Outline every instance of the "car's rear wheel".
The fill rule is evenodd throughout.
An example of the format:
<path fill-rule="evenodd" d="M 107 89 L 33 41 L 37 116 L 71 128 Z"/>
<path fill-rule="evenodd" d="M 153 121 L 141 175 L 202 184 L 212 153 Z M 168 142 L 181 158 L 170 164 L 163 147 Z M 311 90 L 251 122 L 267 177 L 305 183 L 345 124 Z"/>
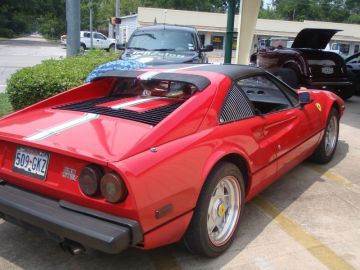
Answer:
<path fill-rule="evenodd" d="M 360 73 L 358 72 L 354 72 L 351 66 L 350 67 L 348 66 L 347 72 L 350 79 L 353 84 L 354 93 L 355 95 L 359 95 L 360 93 Z"/>
<path fill-rule="evenodd" d="M 183 238 L 183 242 L 190 252 L 203 256 L 210 257 L 214 257 L 218 256 L 226 250 L 231 244 L 238 228 L 238 223 L 244 207 L 245 201 L 245 197 L 243 175 L 237 166 L 231 163 L 225 162 L 220 162 L 214 169 L 207 179 L 201 192 L 194 213 L 193 217 L 188 229 Z"/>
<path fill-rule="evenodd" d="M 349 87 L 344 87 L 340 89 L 338 89 L 335 93 L 344 100 L 346 100 L 352 97 L 355 93 L 355 86 L 347 86 Z"/>
<path fill-rule="evenodd" d="M 86 45 L 82 43 L 81 42 L 80 49 L 81 51 L 85 51 L 86 49 Z"/>
<path fill-rule="evenodd" d="M 296 73 L 293 69 L 289 68 L 279 68 L 275 70 L 274 70 L 273 74 L 287 84 L 293 88 L 298 88 L 299 86 L 299 81 L 298 77 Z"/>
<path fill-rule="evenodd" d="M 323 137 L 319 145 L 310 158 L 313 161 L 322 164 L 328 163 L 332 158 L 335 152 L 337 146 L 339 131 L 339 115 L 338 111 L 333 107 L 328 117 L 327 123 L 325 129 Z"/>

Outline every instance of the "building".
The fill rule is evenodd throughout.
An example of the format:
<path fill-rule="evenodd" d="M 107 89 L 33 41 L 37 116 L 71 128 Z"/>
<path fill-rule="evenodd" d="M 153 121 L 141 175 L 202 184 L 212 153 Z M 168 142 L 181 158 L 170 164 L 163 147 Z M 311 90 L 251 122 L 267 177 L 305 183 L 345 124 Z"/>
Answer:
<path fill-rule="evenodd" d="M 163 23 L 190 26 L 195 27 L 198 31 L 202 40 L 203 44 L 212 44 L 215 49 L 214 54 L 222 58 L 226 31 L 227 15 L 228 14 L 165 9 L 138 7 L 138 14 L 122 17 L 120 42 L 123 43 L 127 42 L 129 37 L 136 27 L 151 25 L 155 23 Z M 256 49 L 260 40 L 269 40 L 272 38 L 292 40 L 296 36 L 298 32 L 304 28 L 317 28 L 336 29 L 343 30 L 335 35 L 330 45 L 330 48 L 338 48 L 342 47 L 349 55 L 359 50 L 360 42 L 360 25 L 314 21 L 305 21 L 301 22 L 276 20 L 258 19 L 253 42 L 253 48 Z M 234 31 L 237 32 L 237 28 L 239 16 L 237 14 L 235 17 Z M 237 35 L 235 32 L 233 45 L 233 49 L 236 49 L 236 41 Z M 332 45 L 339 44 L 338 46 Z"/>
<path fill-rule="evenodd" d="M 135 29 L 142 25 L 138 25 L 138 15 L 136 14 L 132 15 L 130 15 L 122 17 L 121 16 L 122 21 L 119 27 L 119 43 L 121 44 L 125 44 L 128 40 Z"/>

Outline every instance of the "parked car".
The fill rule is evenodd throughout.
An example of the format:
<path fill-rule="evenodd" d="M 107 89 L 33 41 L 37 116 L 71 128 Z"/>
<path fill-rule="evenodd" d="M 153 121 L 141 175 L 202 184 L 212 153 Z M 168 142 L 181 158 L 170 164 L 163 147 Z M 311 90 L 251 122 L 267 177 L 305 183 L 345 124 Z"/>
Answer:
<path fill-rule="evenodd" d="M 355 54 L 345 59 L 345 60 L 349 74 L 350 74 L 353 80 L 354 87 L 356 92 L 356 94 L 360 94 L 360 52 L 359 52 Z"/>
<path fill-rule="evenodd" d="M 74 253 L 79 253 L 85 246 L 109 253 L 118 253 L 129 247 L 151 249 L 182 240 L 190 251 L 208 257 L 218 256 L 230 246 L 236 235 L 245 204 L 281 176 L 309 157 L 316 162 L 325 163 L 332 159 L 337 145 L 340 119 L 344 110 L 344 102 L 333 93 L 315 90 L 305 90 L 297 92 L 272 75 L 257 67 L 234 65 L 174 65 L 126 71 L 111 71 L 87 84 L 77 87 L 0 119 L 0 217 L 29 229 L 33 228 L 56 240 Z"/>
<path fill-rule="evenodd" d="M 201 41 L 195 28 L 163 24 L 148 26 L 139 28 L 133 32 L 126 47 L 120 48 L 125 50 L 121 57 L 122 60 L 136 60 L 149 65 L 158 65 L 176 63 L 207 63 L 208 59 L 205 52 L 213 51 L 213 46 L 209 45 L 202 47 Z"/>
<path fill-rule="evenodd" d="M 97 32 L 93 32 L 93 48 L 97 49 L 114 50 L 116 42 L 115 39 L 108 38 L 104 35 L 101 33 Z M 80 31 L 80 45 L 83 50 L 85 50 L 91 48 L 91 35 L 90 31 Z M 62 45 L 66 46 L 66 35 L 62 35 L 60 39 Z"/>
<path fill-rule="evenodd" d="M 339 55 L 333 52 L 323 51 L 334 34 L 341 30 L 323 29 L 317 29 L 307 28 L 300 31 L 293 42 L 292 47 L 288 49 L 284 48 L 272 50 L 267 50 L 259 51 L 257 58 L 257 64 L 268 71 L 281 78 L 291 86 L 295 88 L 302 86 L 310 88 L 314 88 L 332 91 L 344 99 L 348 99 L 354 94 L 354 90 L 351 81 L 349 77 L 344 59 Z"/>

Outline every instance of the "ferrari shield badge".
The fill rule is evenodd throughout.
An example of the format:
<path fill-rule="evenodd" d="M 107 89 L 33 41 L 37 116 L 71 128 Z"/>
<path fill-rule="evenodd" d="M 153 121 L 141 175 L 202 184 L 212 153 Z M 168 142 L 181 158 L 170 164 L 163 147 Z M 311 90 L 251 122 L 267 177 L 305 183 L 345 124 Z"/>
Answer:
<path fill-rule="evenodd" d="M 322 108 L 320 103 L 315 103 L 315 104 L 317 108 L 321 113 L 322 109 Z"/>

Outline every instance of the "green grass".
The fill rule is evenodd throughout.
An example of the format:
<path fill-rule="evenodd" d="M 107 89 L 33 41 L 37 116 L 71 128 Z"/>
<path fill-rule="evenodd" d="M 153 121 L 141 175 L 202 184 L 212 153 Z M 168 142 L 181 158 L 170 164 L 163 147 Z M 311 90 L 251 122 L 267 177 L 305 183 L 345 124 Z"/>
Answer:
<path fill-rule="evenodd" d="M 0 117 L 5 115 L 8 114 L 13 111 L 13 109 L 10 103 L 6 94 L 7 93 L 0 93 Z"/>

